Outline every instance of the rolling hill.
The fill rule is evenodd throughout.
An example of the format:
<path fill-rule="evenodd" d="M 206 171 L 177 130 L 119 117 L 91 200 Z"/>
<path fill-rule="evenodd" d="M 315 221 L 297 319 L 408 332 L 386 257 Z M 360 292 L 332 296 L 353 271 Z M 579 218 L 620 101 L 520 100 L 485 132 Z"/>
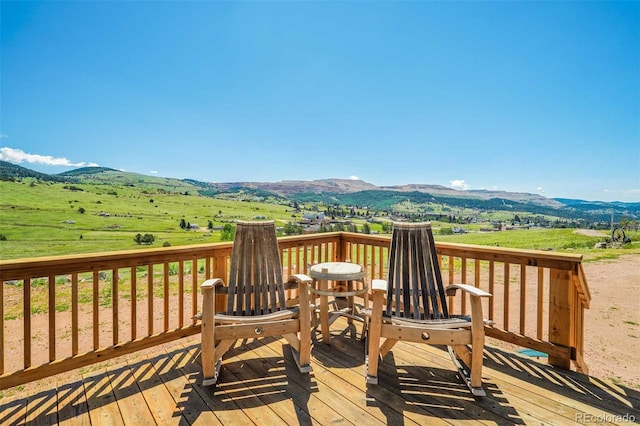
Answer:
<path fill-rule="evenodd" d="M 444 209 L 469 209 L 483 211 L 488 210 L 553 216 L 570 220 L 609 221 L 612 214 L 618 218 L 623 215 L 632 219 L 640 218 L 640 203 L 605 202 L 578 200 L 560 198 L 552 199 L 536 194 L 481 190 L 464 191 L 438 185 L 412 184 L 393 186 L 378 186 L 361 180 L 345 179 L 325 179 L 309 181 L 297 180 L 288 180 L 277 182 L 240 182 L 210 183 L 187 179 L 179 179 L 150 176 L 102 167 L 85 167 L 54 175 L 41 173 L 0 160 L 0 180 L 18 180 L 24 178 L 33 178 L 43 181 L 98 184 L 108 185 L 115 184 L 133 187 L 142 187 L 146 190 L 169 194 L 201 195 L 214 198 L 249 197 L 269 198 L 281 203 L 286 200 L 307 203 L 323 203 L 329 205 L 356 206 L 388 211 L 402 203 L 409 203 L 424 207 L 437 205 Z"/>

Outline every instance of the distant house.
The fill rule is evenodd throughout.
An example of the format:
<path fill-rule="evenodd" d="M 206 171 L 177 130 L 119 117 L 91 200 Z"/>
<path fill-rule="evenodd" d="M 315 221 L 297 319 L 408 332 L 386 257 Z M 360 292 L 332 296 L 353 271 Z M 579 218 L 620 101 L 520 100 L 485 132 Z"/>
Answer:
<path fill-rule="evenodd" d="M 323 212 L 319 212 L 317 213 L 307 213 L 303 214 L 303 218 L 307 220 L 313 221 L 316 220 L 324 220 L 325 218 L 325 213 Z"/>
<path fill-rule="evenodd" d="M 198 224 L 189 224 L 189 225 L 188 229 L 192 229 L 197 230 L 200 228 Z"/>

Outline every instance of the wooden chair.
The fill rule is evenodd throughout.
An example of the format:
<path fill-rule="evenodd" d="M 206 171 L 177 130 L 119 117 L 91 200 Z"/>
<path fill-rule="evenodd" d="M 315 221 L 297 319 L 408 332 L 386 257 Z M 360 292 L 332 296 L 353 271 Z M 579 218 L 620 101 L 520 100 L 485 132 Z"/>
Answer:
<path fill-rule="evenodd" d="M 447 345 L 452 358 L 466 384 L 474 396 L 486 396 L 481 380 L 484 342 L 484 325 L 481 298 L 492 295 L 471 285 L 455 284 L 444 287 L 430 223 L 394 223 L 389 255 L 388 281 L 377 279 L 372 281 L 373 302 L 368 335 L 367 383 L 377 384 L 378 359 L 384 357 L 399 340 L 436 345 Z M 459 289 L 470 294 L 471 318 L 449 315 L 446 296 L 454 294 Z M 386 338 L 381 345 L 381 338 Z"/>
<path fill-rule="evenodd" d="M 203 303 L 202 311 L 201 357 L 203 372 L 203 386 L 212 385 L 217 382 L 223 355 L 239 339 L 283 336 L 291 346 L 293 354 L 300 371 L 307 373 L 311 371 L 310 360 L 311 331 L 308 287 L 312 279 L 302 274 L 292 275 L 286 283 L 283 282 L 281 264 L 274 222 L 238 222 L 231 258 L 229 285 L 225 286 L 221 278 L 209 279 L 202 284 Z M 227 307 L 225 313 L 215 313 L 215 294 L 227 294 Z M 285 300 L 285 290 L 298 288 L 299 303 L 295 306 Z"/>

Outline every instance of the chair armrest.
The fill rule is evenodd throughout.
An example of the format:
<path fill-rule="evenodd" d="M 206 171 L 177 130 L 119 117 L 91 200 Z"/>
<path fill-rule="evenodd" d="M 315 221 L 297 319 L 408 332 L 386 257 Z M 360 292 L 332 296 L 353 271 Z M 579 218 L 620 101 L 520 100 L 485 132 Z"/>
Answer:
<path fill-rule="evenodd" d="M 386 280 L 380 279 L 373 279 L 372 281 L 371 288 L 373 292 L 378 292 L 382 291 L 386 293 L 388 289 L 388 283 Z"/>
<path fill-rule="evenodd" d="M 203 293 L 208 290 L 210 289 L 214 289 L 218 287 L 224 286 L 224 282 L 222 279 L 218 278 L 212 278 L 214 279 L 209 279 L 202 283 L 201 285 L 201 289 Z"/>
<path fill-rule="evenodd" d="M 445 289 L 447 296 L 454 296 L 457 290 L 459 289 L 473 296 L 480 297 L 490 297 L 493 295 L 478 288 L 471 285 L 465 284 L 453 284 L 446 287 Z"/>
<path fill-rule="evenodd" d="M 312 278 L 311 278 L 305 274 L 294 274 L 290 276 L 289 277 L 287 282 L 290 283 L 297 283 L 299 284 L 306 283 L 308 284 L 312 282 Z"/>

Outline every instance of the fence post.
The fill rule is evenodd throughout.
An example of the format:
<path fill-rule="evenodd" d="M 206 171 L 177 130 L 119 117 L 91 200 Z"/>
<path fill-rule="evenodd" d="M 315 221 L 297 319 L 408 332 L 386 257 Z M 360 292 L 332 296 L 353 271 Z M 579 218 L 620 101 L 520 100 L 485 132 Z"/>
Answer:
<path fill-rule="evenodd" d="M 571 280 L 570 271 L 555 269 L 550 269 L 549 313 L 549 342 L 558 345 L 565 347 L 571 347 L 573 327 L 572 323 L 573 319 L 572 311 L 571 284 Z M 549 364 L 553 365 L 557 367 L 569 370 L 571 361 L 570 354 L 566 357 L 549 356 Z"/>

